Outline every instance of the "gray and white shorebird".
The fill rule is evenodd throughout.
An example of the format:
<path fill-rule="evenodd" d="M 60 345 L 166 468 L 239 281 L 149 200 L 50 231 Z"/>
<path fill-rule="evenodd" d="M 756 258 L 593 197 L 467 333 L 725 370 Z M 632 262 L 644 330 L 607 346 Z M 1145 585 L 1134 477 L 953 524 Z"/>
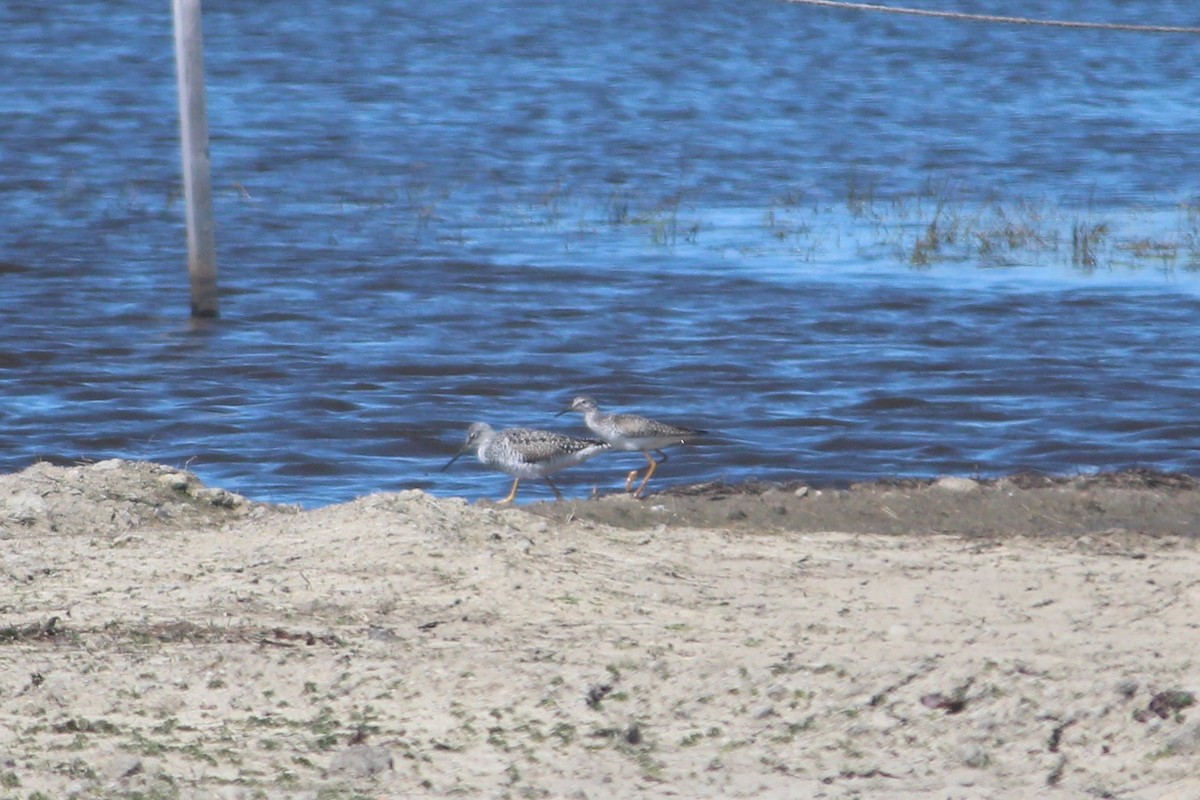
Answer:
<path fill-rule="evenodd" d="M 569 407 L 555 416 L 575 411 L 583 414 L 584 422 L 589 430 L 616 450 L 643 452 L 648 462 L 646 473 L 633 496 L 640 497 L 646 485 L 659 466 L 669 460 L 662 448 L 674 445 L 686 444 L 699 437 L 705 435 L 707 431 L 687 428 L 657 421 L 638 415 L 623 413 L 602 413 L 593 397 L 582 395 L 574 398 Z M 630 489 L 640 472 L 640 468 L 631 471 L 627 476 L 626 491 Z M 651 453 L 656 453 L 660 458 L 656 460 Z"/>
<path fill-rule="evenodd" d="M 464 445 L 459 451 L 441 470 L 446 471 L 463 453 L 474 451 L 481 463 L 513 476 L 514 480 L 510 493 L 499 503 L 508 504 L 515 499 L 521 479 L 541 478 L 548 483 L 559 500 L 563 495 L 549 477 L 552 473 L 578 464 L 599 453 L 611 449 L 607 443 L 595 439 L 577 438 L 549 431 L 524 428 L 510 428 L 497 431 L 485 422 L 477 422 L 470 425 Z"/>

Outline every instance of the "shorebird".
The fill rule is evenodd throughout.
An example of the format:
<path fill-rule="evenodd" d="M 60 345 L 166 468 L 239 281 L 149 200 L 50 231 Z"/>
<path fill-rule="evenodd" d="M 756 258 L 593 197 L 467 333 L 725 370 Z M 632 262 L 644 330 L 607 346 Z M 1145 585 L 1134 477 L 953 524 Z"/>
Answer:
<path fill-rule="evenodd" d="M 707 432 L 664 423 L 633 414 L 612 414 L 601 412 L 594 399 L 588 396 L 576 396 L 568 408 L 555 416 L 560 416 L 571 411 L 582 412 L 586 427 L 615 450 L 643 452 L 648 462 L 646 473 L 633 496 L 640 497 L 647 483 L 659 465 L 666 462 L 668 458 L 661 448 L 673 445 L 685 444 Z M 627 476 L 626 491 L 630 490 L 641 468 L 630 471 Z M 661 458 L 656 461 L 651 452 L 658 454 Z"/>
<path fill-rule="evenodd" d="M 607 443 L 593 439 L 576 438 L 549 431 L 523 428 L 511 428 L 495 431 L 488 423 L 476 422 L 469 426 L 465 443 L 459 451 L 441 470 L 446 471 L 465 452 L 474 451 L 481 463 L 513 476 L 514 480 L 510 493 L 499 503 L 510 504 L 516 497 L 520 481 L 526 478 L 543 478 L 550 486 L 559 500 L 563 498 L 558 488 L 550 479 L 549 474 L 580 463 L 610 447 Z"/>

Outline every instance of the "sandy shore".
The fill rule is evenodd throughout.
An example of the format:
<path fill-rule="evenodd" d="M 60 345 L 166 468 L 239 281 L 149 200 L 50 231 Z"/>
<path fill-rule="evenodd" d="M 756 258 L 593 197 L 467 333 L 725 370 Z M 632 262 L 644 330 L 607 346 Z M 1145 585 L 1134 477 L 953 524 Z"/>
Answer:
<path fill-rule="evenodd" d="M 846 492 L 785 489 L 688 493 L 499 509 L 415 492 L 376 495 L 314 511 L 268 506 L 200 485 L 194 476 L 162 466 L 112 461 L 72 469 L 40 465 L 0 479 L 3 612 L 0 640 L 0 798 L 166 798 L 679 797 L 1200 798 L 1200 673 L 1200 492 L 1192 482 L 1142 481 L 874 486 Z"/>

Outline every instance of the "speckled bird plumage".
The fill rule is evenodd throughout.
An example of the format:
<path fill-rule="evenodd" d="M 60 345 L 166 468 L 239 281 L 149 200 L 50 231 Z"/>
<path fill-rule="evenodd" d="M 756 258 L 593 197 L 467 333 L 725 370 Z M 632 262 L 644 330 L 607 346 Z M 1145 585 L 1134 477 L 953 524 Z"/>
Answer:
<path fill-rule="evenodd" d="M 625 413 L 605 413 L 599 409 L 594 399 L 587 396 L 578 396 L 572 402 L 570 410 L 582 412 L 586 427 L 616 450 L 636 451 L 653 450 L 672 445 L 683 444 L 704 434 L 706 432 L 661 422 L 638 415 Z"/>
<path fill-rule="evenodd" d="M 561 494 L 549 477 L 553 473 L 578 464 L 611 447 L 606 442 L 595 439 L 573 437 L 550 431 L 525 428 L 510 428 L 496 431 L 488 423 L 476 422 L 469 427 L 465 443 L 460 450 L 443 469 L 448 467 L 465 452 L 474 451 L 482 464 L 512 475 L 515 479 L 513 488 L 505 502 L 511 502 L 515 497 L 520 479 L 539 478 L 546 480 L 559 498 Z"/>
<path fill-rule="evenodd" d="M 706 434 L 706 431 L 688 428 L 661 422 L 634 414 L 602 412 L 593 398 L 583 395 L 574 398 L 567 411 L 580 412 L 588 429 L 615 450 L 643 452 L 648 462 L 647 471 L 640 485 L 634 494 L 639 497 L 658 466 L 667 460 L 667 455 L 660 449 L 669 446 L 686 444 Z M 627 476 L 626 489 L 630 489 L 640 470 L 633 470 Z M 651 452 L 656 452 L 662 457 L 658 460 L 654 459 Z"/>

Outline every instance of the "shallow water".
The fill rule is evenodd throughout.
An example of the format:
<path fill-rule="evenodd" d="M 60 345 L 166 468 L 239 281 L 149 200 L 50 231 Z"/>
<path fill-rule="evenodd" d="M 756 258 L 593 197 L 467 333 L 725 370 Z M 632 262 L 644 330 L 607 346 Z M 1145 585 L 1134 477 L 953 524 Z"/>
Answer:
<path fill-rule="evenodd" d="M 818 10 L 790 4 L 393 4 L 375 1 L 333 6 L 312 2 L 204 5 L 223 318 L 188 324 L 170 20 L 159 8 L 79 2 L 67 14 L 36 3 L 6 4 L 0 11 L 1 170 L 0 468 L 17 469 L 36 459 L 144 458 L 189 466 L 207 480 L 261 499 L 318 504 L 409 486 L 471 497 L 502 496 L 508 480 L 464 461 L 439 474 L 472 420 L 579 430 L 577 417 L 553 418 L 574 393 L 715 432 L 711 443 L 673 453 L 660 482 L 795 478 L 820 482 L 903 475 L 1069 472 L 1140 466 L 1200 473 L 1200 367 L 1194 152 L 1200 117 L 1193 98 L 1200 57 L 1194 38 L 974 25 Z M 913 248 L 947 195 L 966 213 L 994 199 L 1058 230 L 1061 240 L 996 256 L 973 246 L 954 258 L 914 265 Z M 1062 0 L 1021 12 L 1048 17 L 1200 25 L 1200 7 L 1158 3 L 1154 18 L 1114 1 L 1082 5 Z M 560 478 L 566 491 L 617 487 L 640 455 L 604 456 Z M 1080 226 L 1102 226 L 1112 234 L 1094 269 L 1073 264 L 1070 232 Z M 1175 257 L 1137 259 L 1111 241 L 1174 240 Z M 530 483 L 521 497 L 546 496 L 547 489 Z"/>

